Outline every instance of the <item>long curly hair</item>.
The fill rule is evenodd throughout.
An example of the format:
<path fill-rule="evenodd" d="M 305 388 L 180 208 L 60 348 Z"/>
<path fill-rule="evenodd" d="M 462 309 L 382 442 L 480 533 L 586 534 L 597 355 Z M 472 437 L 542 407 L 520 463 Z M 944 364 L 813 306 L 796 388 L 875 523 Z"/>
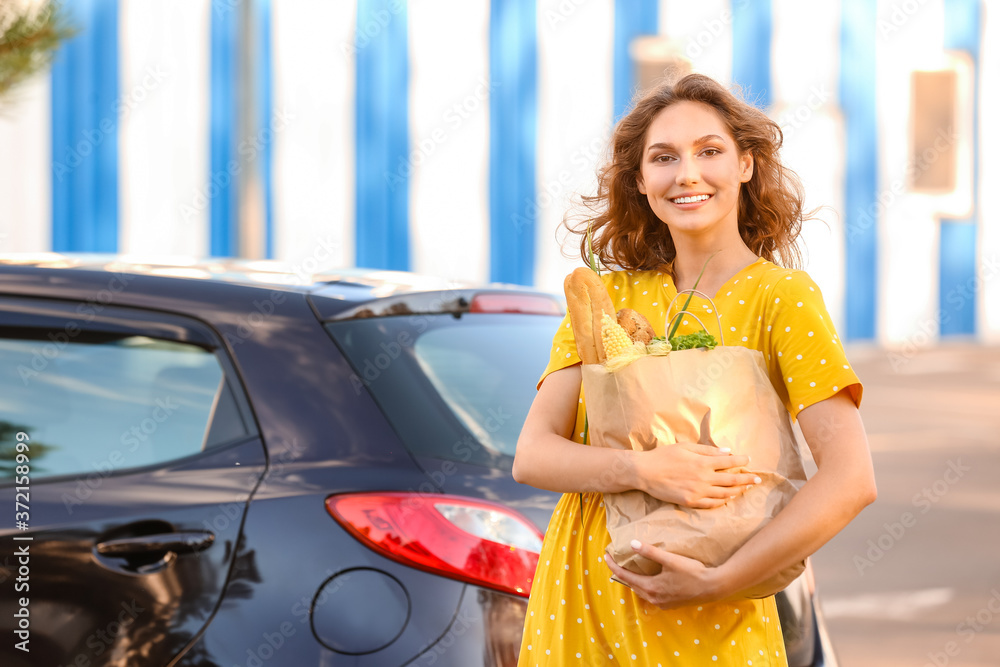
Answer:
<path fill-rule="evenodd" d="M 668 226 L 654 214 L 645 195 L 639 192 L 637 182 L 648 129 L 659 112 L 678 101 L 702 102 L 718 112 L 741 152 L 751 152 L 755 168 L 749 182 L 742 184 L 738 202 L 738 228 L 744 243 L 760 256 L 776 264 L 797 269 L 802 261 L 796 242 L 804 219 L 811 215 L 804 212 L 802 186 L 796 174 L 782 165 L 778 155 L 783 139 L 781 128 L 761 111 L 743 101 L 711 78 L 698 74 L 689 74 L 672 85 L 663 84 L 643 94 L 613 130 L 610 159 L 598 172 L 597 194 L 581 198 L 591 216 L 575 229 L 564 223 L 571 233 L 581 234 L 580 249 L 584 263 L 589 263 L 587 231 L 591 232 L 593 254 L 604 266 L 630 270 L 659 270 L 671 273 L 676 251 Z"/>

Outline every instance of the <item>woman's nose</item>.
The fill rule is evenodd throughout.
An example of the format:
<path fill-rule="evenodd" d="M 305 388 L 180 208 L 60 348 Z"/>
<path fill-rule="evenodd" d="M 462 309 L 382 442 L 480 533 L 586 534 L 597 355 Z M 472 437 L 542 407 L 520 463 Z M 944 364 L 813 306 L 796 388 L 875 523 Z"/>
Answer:
<path fill-rule="evenodd" d="M 695 160 L 690 157 L 683 157 L 679 159 L 675 179 L 678 184 L 686 184 L 698 182 L 700 175 Z"/>

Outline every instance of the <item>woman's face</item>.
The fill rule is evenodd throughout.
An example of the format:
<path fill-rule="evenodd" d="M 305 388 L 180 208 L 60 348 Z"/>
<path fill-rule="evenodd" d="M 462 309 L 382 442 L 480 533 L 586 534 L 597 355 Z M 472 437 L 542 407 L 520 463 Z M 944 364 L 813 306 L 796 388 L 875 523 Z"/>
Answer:
<path fill-rule="evenodd" d="M 639 191 L 646 196 L 653 211 L 659 219 L 668 225 L 672 234 L 699 236 L 729 228 L 738 233 L 738 201 L 741 184 L 749 181 L 753 171 L 753 161 L 750 153 L 742 154 L 721 117 L 710 105 L 682 100 L 662 110 L 654 119 L 647 131 L 638 180 Z"/>

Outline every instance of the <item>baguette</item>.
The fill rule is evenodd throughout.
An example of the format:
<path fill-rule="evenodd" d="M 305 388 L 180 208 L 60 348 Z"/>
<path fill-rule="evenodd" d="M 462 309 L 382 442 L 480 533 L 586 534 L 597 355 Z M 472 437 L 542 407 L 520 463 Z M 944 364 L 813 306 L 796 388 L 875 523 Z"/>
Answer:
<path fill-rule="evenodd" d="M 570 317 L 579 356 L 584 364 L 592 364 L 603 363 L 606 359 L 603 347 L 601 331 L 603 314 L 607 314 L 614 318 L 615 312 L 609 295 L 599 275 L 590 268 L 580 267 L 567 276 L 563 283 Z"/>

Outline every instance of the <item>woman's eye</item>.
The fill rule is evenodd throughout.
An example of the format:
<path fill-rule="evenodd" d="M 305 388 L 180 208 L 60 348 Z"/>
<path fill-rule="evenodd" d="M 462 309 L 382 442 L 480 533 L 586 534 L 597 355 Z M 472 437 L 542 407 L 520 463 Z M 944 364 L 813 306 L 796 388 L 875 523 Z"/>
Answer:
<path fill-rule="evenodd" d="M 673 160 L 673 156 L 669 155 L 658 155 L 653 158 L 654 162 L 667 162 Z"/>
<path fill-rule="evenodd" d="M 708 148 L 702 153 L 704 154 L 711 157 L 712 156 L 720 154 L 721 152 L 720 150 L 713 148 Z"/>

